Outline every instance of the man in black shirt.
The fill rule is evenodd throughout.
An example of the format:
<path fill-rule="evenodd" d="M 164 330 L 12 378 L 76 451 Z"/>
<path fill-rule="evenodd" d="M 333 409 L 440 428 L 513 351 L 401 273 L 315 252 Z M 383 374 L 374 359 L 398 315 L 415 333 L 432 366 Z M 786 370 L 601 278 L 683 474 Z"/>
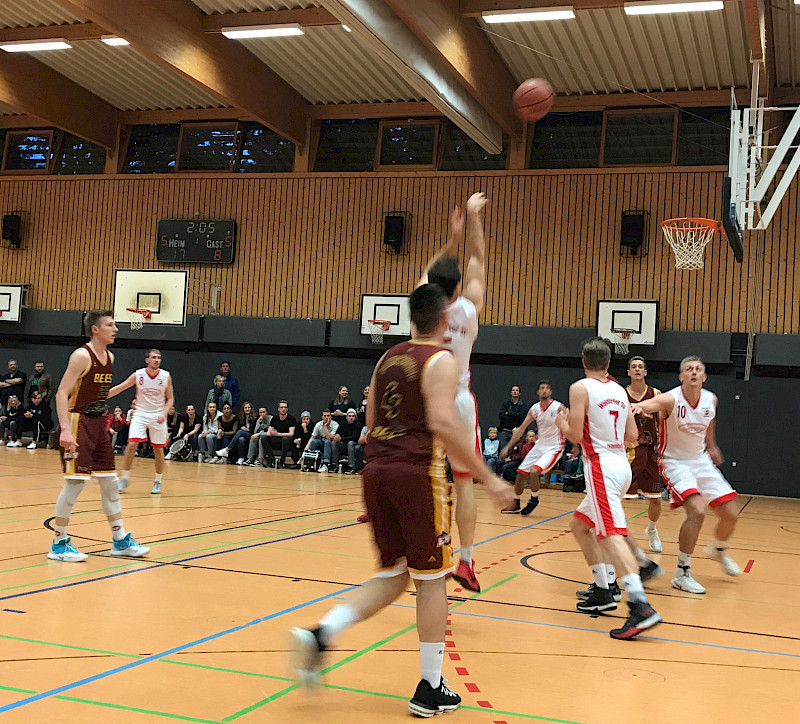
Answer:
<path fill-rule="evenodd" d="M 527 405 L 521 398 L 520 387 L 514 384 L 511 389 L 511 398 L 505 402 L 500 411 L 499 416 L 499 438 L 501 451 L 507 445 L 511 438 L 514 429 L 520 425 L 525 419 L 527 412 Z"/>
<path fill-rule="evenodd" d="M 17 365 L 17 361 L 13 359 L 8 362 L 9 372 L 0 377 L 0 412 L 5 411 L 8 401 L 11 396 L 16 396 L 20 403 L 25 399 L 24 394 L 27 381 L 27 374 L 19 370 Z"/>
<path fill-rule="evenodd" d="M 346 413 L 345 419 L 339 422 L 339 426 L 337 432 L 341 439 L 335 443 L 338 447 L 340 452 L 340 457 L 346 454 L 348 461 L 348 474 L 355 474 L 363 459 L 363 447 L 357 445 L 363 425 L 357 420 L 357 411 L 353 408 L 349 408 Z"/>
<path fill-rule="evenodd" d="M 266 437 L 262 439 L 262 445 L 264 452 L 270 463 L 274 463 L 276 450 L 281 451 L 277 466 L 282 468 L 286 457 L 291 456 L 296 465 L 294 440 L 297 423 L 296 419 L 288 413 L 288 404 L 286 400 L 281 400 L 278 405 L 278 414 L 272 417 Z"/>
<path fill-rule="evenodd" d="M 31 432 L 32 440 L 27 449 L 36 449 L 37 443 L 41 444 L 47 442 L 49 433 L 53 428 L 53 423 L 50 408 L 48 402 L 44 400 L 42 395 L 39 391 L 34 391 L 31 401 L 23 415 L 23 429 Z"/>
<path fill-rule="evenodd" d="M 33 374 L 28 385 L 27 398 L 28 403 L 32 402 L 33 394 L 38 391 L 42 396 L 43 401 L 49 405 L 55 394 L 55 388 L 52 375 L 44 370 L 44 362 L 36 362 Z"/>

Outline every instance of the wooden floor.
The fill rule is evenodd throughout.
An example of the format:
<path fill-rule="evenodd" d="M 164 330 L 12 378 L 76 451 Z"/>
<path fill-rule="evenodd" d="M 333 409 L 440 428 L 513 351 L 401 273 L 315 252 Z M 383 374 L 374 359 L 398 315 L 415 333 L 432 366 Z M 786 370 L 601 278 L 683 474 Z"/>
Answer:
<path fill-rule="evenodd" d="M 76 507 L 71 533 L 80 550 L 93 554 L 85 564 L 50 562 L 45 555 L 52 535 L 45 528 L 61 483 L 55 452 L 1 448 L 0 457 L 2 572 L 0 615 L 0 715 L 8 722 L 126 723 L 153 722 L 385 722 L 410 720 L 405 706 L 418 680 L 418 653 L 411 593 L 380 615 L 347 631 L 329 658 L 324 684 L 310 695 L 292 684 L 287 661 L 288 627 L 310 624 L 372 573 L 373 557 L 369 526 L 354 522 L 360 511 L 360 478 L 187 463 L 168 463 L 162 496 L 149 495 L 153 461 L 137 459 L 123 502 L 126 527 L 153 549 L 147 561 L 110 559 L 107 529 L 96 486 L 87 486 Z M 606 633 L 622 619 L 623 606 L 611 615 L 592 618 L 576 612 L 574 591 L 588 581 L 586 568 L 566 528 L 580 496 L 546 490 L 533 517 L 501 516 L 479 490 L 479 523 L 475 558 L 484 592 L 474 597 L 452 585 L 445 674 L 464 706 L 446 720 L 492 724 L 537 720 L 597 724 L 689 722 L 794 722 L 800 719 L 800 500 L 740 497 L 743 510 L 732 553 L 747 573 L 731 580 L 698 549 L 692 568 L 709 593 L 699 597 L 670 589 L 670 574 L 654 582 L 650 599 L 667 622 L 635 642 L 613 641 Z M 671 575 L 681 512 L 665 512 L 660 527 L 665 553 L 657 557 Z M 625 503 L 633 531 L 643 536 L 644 502 Z M 701 536 L 704 544 L 712 533 L 710 518 Z"/>

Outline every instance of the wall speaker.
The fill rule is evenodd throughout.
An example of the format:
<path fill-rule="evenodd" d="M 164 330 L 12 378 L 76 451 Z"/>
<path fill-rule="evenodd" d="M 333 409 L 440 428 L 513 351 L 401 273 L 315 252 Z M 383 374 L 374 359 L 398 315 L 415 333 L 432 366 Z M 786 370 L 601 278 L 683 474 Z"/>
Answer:
<path fill-rule="evenodd" d="M 636 256 L 642 254 L 645 237 L 646 217 L 645 212 L 623 212 L 622 217 L 620 235 L 621 252 L 625 255 Z"/>
<path fill-rule="evenodd" d="M 21 226 L 22 224 L 21 215 L 17 214 L 4 214 L 2 220 L 2 239 L 8 241 L 11 247 L 16 248 L 20 248 L 21 244 Z"/>
<path fill-rule="evenodd" d="M 400 253 L 404 240 L 404 230 L 405 224 L 403 216 L 396 214 L 387 214 L 384 218 L 383 243 L 393 249 L 395 253 Z"/>

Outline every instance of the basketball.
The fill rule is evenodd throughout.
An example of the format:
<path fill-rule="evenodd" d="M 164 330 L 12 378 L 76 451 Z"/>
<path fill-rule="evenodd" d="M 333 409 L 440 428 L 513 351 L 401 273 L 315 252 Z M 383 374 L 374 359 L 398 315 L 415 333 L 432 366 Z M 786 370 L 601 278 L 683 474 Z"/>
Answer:
<path fill-rule="evenodd" d="M 515 112 L 524 122 L 534 122 L 544 117 L 552 107 L 554 94 L 552 89 L 547 80 L 540 78 L 531 78 L 521 83 L 512 96 Z"/>

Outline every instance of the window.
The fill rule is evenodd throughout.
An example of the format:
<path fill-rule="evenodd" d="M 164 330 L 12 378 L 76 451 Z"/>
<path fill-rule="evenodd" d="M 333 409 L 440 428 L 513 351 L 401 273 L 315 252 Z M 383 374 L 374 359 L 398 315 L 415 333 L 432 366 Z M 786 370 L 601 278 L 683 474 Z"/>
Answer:
<path fill-rule="evenodd" d="M 503 151 L 499 154 L 489 154 L 478 144 L 454 124 L 448 121 L 446 129 L 441 167 L 445 171 L 478 170 L 505 170 L 508 140 L 504 133 L 503 142 Z"/>
<path fill-rule="evenodd" d="M 27 173 L 47 173 L 51 167 L 54 132 L 50 130 L 43 131 L 10 131 L 6 134 L 3 164 L 3 170 Z"/>
<path fill-rule="evenodd" d="M 176 159 L 180 130 L 180 124 L 149 124 L 135 126 L 132 131 L 122 171 L 124 173 L 172 173 L 175 169 Z"/>
<path fill-rule="evenodd" d="M 55 173 L 60 175 L 79 174 L 103 174 L 105 163 L 105 149 L 76 136 L 65 134 L 56 166 Z"/>
<path fill-rule="evenodd" d="M 673 164 L 673 152 L 676 115 L 674 110 L 664 111 L 610 111 L 606 111 L 603 157 L 603 165 Z"/>
<path fill-rule="evenodd" d="M 576 112 L 574 113 L 550 113 L 535 123 L 529 167 L 538 169 L 559 168 L 576 168 L 597 167 L 599 163 L 603 112 Z"/>
<path fill-rule="evenodd" d="M 315 163 L 315 171 L 324 172 L 361 172 L 374 170 L 374 162 L 377 143 L 379 121 L 375 119 L 336 119 L 338 120 L 323 120 Z"/>
<path fill-rule="evenodd" d="M 176 170 L 183 171 L 231 171 L 239 139 L 239 123 L 186 123 L 181 125 L 179 148 L 179 160 Z"/>
<path fill-rule="evenodd" d="M 435 169 L 440 127 L 440 121 L 406 121 L 402 123 L 391 121 L 382 121 L 380 127 L 378 168 L 395 167 L 418 168 Z"/>
<path fill-rule="evenodd" d="M 243 127 L 243 140 L 236 170 L 240 172 L 265 173 L 287 173 L 292 171 L 294 167 L 295 148 L 294 144 L 273 131 L 256 122 L 244 122 Z"/>
<path fill-rule="evenodd" d="M 730 130 L 730 109 L 726 107 L 705 108 L 685 108 L 680 111 L 680 122 L 678 140 L 678 165 L 728 165 Z"/>

